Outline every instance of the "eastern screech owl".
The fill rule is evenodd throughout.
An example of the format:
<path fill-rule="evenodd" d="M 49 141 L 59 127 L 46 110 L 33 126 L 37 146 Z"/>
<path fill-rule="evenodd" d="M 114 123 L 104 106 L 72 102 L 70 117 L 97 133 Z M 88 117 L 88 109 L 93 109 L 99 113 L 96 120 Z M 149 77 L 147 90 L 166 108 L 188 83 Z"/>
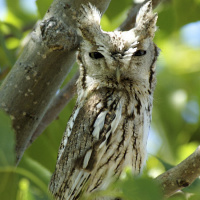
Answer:
<path fill-rule="evenodd" d="M 126 166 L 131 167 L 133 174 L 137 174 L 141 172 L 146 159 L 146 147 L 151 118 L 152 108 L 153 94 L 156 82 L 155 73 L 155 64 L 159 51 L 156 45 L 152 42 L 156 29 L 157 14 L 152 13 L 152 7 L 151 2 L 147 2 L 139 11 L 136 21 L 136 26 L 129 31 L 121 32 L 122 31 L 107 32 L 103 31 L 100 26 L 100 14 L 98 10 L 90 4 L 82 6 L 76 17 L 78 31 L 82 39 L 77 58 L 80 66 L 80 76 L 77 82 L 78 98 L 73 113 L 70 118 L 60 146 L 55 172 L 52 177 L 49 188 L 55 199 L 70 200 L 79 199 L 82 194 L 86 195 L 99 190 L 104 190 L 113 181 L 115 177 L 119 177 Z M 109 197 L 97 198 L 95 199 L 113 199 Z"/>

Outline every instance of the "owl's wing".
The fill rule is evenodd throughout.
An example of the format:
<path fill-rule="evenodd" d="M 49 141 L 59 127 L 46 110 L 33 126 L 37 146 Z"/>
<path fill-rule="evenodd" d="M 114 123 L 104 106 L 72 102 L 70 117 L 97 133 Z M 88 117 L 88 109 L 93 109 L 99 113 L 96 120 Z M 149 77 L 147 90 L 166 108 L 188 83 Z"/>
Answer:
<path fill-rule="evenodd" d="M 60 194 L 66 199 L 71 200 L 77 199 L 80 194 L 82 189 L 89 178 L 93 169 L 100 159 L 100 152 L 101 148 L 105 142 L 109 139 L 110 133 L 115 131 L 119 123 L 121 116 L 121 111 L 122 109 L 119 96 L 115 96 L 113 99 L 113 90 L 107 91 L 109 90 L 103 91 L 103 89 L 93 93 L 84 103 L 80 108 L 77 104 L 73 113 L 68 123 L 66 131 L 64 135 L 61 143 L 56 166 L 56 169 L 50 183 L 50 189 L 56 198 Z M 59 196 L 58 199 L 62 199 Z"/>

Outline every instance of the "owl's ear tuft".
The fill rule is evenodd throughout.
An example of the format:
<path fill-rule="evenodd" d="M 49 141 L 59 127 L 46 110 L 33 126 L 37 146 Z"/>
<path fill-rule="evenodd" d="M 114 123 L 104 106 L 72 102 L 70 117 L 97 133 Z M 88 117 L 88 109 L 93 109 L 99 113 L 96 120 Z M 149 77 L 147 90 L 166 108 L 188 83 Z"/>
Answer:
<path fill-rule="evenodd" d="M 100 30 L 101 29 L 100 26 L 101 14 L 99 10 L 94 6 L 90 3 L 86 4 L 88 5 L 84 5 L 82 4 L 79 11 L 77 13 L 76 20 L 77 24 L 78 32 L 81 36 L 85 38 L 86 34 L 91 35 L 89 36 L 94 35 L 91 33 L 95 33 L 95 32 Z"/>
<path fill-rule="evenodd" d="M 150 37 L 153 38 L 157 29 L 156 25 L 157 19 L 157 13 L 153 13 L 152 8 L 152 3 L 153 2 L 149 1 L 147 3 L 143 5 L 139 11 L 139 12 L 136 19 L 136 25 L 134 29 L 135 33 L 136 31 L 137 35 L 139 35 L 144 38 Z"/>
<path fill-rule="evenodd" d="M 88 24 L 95 24 L 100 25 L 101 15 L 100 11 L 94 6 L 90 3 L 89 3 L 86 5 L 82 4 L 80 9 L 79 11 L 78 20 L 80 25 L 84 26 L 84 25 L 88 26 Z"/>

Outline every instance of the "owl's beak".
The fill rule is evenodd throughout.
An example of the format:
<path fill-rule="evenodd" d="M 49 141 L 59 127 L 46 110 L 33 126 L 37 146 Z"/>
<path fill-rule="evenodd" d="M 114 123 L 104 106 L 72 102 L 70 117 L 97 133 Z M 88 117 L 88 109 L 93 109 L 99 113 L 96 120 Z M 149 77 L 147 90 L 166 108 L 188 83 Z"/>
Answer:
<path fill-rule="evenodd" d="M 120 81 L 120 66 L 117 66 L 116 71 L 116 77 L 118 84 Z"/>

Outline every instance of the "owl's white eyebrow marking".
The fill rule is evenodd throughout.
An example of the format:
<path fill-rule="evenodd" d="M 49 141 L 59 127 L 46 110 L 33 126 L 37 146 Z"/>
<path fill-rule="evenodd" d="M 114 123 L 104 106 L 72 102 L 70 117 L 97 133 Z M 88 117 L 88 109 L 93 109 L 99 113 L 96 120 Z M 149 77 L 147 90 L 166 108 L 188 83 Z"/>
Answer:
<path fill-rule="evenodd" d="M 132 48 L 137 47 L 137 45 L 140 43 L 138 41 L 134 41 L 136 42 L 132 43 L 130 47 Z"/>
<path fill-rule="evenodd" d="M 132 56 L 137 50 L 137 47 L 133 48 L 129 48 L 126 52 L 125 50 L 123 58 Z"/>

